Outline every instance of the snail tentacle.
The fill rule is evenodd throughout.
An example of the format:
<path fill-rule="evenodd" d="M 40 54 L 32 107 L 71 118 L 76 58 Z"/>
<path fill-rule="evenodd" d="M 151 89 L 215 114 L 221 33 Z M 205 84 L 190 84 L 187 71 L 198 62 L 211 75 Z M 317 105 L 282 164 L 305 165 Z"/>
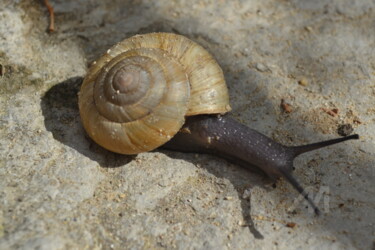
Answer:
<path fill-rule="evenodd" d="M 345 141 L 353 139 L 358 139 L 358 135 L 353 135 L 345 137 L 296 147 L 288 147 L 274 141 L 268 137 L 246 126 L 227 116 L 208 115 L 189 117 L 178 134 L 163 146 L 163 148 L 178 151 L 200 153 L 206 153 L 218 155 L 231 161 L 244 163 L 245 167 L 257 167 L 268 175 L 272 179 L 283 177 L 306 199 L 313 208 L 315 213 L 319 215 L 319 210 L 307 193 L 297 180 L 292 174 L 293 168 L 293 160 L 300 154 Z"/>

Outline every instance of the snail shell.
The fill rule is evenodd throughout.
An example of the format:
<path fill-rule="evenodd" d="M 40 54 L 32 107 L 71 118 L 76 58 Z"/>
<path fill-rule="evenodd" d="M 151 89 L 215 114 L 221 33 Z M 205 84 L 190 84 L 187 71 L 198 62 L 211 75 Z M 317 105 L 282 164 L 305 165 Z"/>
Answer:
<path fill-rule="evenodd" d="M 185 116 L 204 114 L 227 113 L 230 109 L 228 92 L 222 70 L 212 56 L 202 47 L 184 36 L 166 33 L 151 33 L 131 37 L 115 45 L 104 55 L 91 66 L 83 82 L 79 95 L 79 108 L 83 125 L 89 136 L 98 144 L 111 151 L 124 154 L 134 154 L 152 150 L 164 144 L 178 132 L 185 122 Z"/>

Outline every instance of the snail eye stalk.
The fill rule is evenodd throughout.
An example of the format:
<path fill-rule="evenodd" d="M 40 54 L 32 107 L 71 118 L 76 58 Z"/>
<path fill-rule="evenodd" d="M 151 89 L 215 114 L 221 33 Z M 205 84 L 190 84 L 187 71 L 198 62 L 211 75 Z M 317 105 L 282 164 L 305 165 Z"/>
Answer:
<path fill-rule="evenodd" d="M 284 178 L 307 200 L 314 210 L 315 214 L 320 214 L 319 210 L 302 186 L 292 174 L 294 158 L 301 154 L 353 139 L 359 139 L 358 135 L 354 135 L 301 146 L 291 147 L 287 147 L 280 144 L 260 133 L 226 116 L 219 117 L 215 116 L 201 116 L 188 118 L 185 123 L 183 131 L 188 130 L 190 133 L 180 132 L 173 139 L 163 146 L 164 148 L 180 151 L 213 154 L 245 167 L 255 166 L 268 175 L 271 179 Z"/>

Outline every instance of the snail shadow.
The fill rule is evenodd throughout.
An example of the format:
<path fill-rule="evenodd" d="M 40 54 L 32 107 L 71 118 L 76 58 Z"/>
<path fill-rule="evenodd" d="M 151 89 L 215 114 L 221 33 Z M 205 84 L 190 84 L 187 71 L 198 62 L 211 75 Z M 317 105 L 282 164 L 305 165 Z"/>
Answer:
<path fill-rule="evenodd" d="M 88 137 L 81 124 L 78 106 L 78 94 L 83 78 L 81 77 L 74 77 L 55 85 L 47 91 L 41 100 L 41 107 L 44 118 L 44 123 L 47 130 L 52 133 L 54 139 L 66 145 L 92 160 L 97 162 L 100 166 L 108 168 L 119 167 L 131 161 L 135 157 L 133 156 L 120 155 L 106 150 L 99 146 Z"/>
<path fill-rule="evenodd" d="M 200 167 L 221 180 L 226 179 L 232 184 L 237 193 L 240 202 L 243 221 L 242 226 L 248 228 L 251 234 L 257 239 L 264 239 L 264 237 L 260 231 L 256 227 L 251 215 L 251 192 L 248 191 L 257 186 L 263 189 L 269 190 L 271 185 L 267 185 L 273 182 L 268 177 L 254 166 L 246 166 L 246 170 L 243 166 L 238 166 L 237 164 L 233 164 L 221 158 L 215 156 L 199 154 L 199 157 L 195 157 L 193 153 L 184 153 L 172 151 L 161 148 L 159 151 L 171 158 L 186 161 Z M 224 164 L 217 162 L 219 161 L 224 161 Z"/>
<path fill-rule="evenodd" d="M 41 99 L 41 106 L 46 129 L 51 132 L 54 139 L 66 145 L 92 160 L 97 162 L 101 167 L 108 168 L 114 168 L 123 166 L 133 160 L 136 156 L 130 156 L 113 153 L 101 147 L 89 138 L 81 124 L 78 106 L 78 94 L 83 78 L 81 77 L 74 77 L 57 84 L 50 88 Z M 171 158 L 180 159 L 193 163 L 195 165 L 200 165 L 208 171 L 220 179 L 227 179 L 232 183 L 238 194 L 240 200 L 244 223 L 243 226 L 247 226 L 256 239 L 264 239 L 263 235 L 256 229 L 254 222 L 251 217 L 251 210 L 250 197 L 243 198 L 242 195 L 249 186 L 259 186 L 263 188 L 267 188 L 263 179 L 255 167 L 253 171 L 258 173 L 257 175 L 246 170 L 230 164 L 226 166 L 216 166 L 215 163 L 205 164 L 191 154 L 177 152 L 161 149 L 160 151 Z M 216 156 L 206 156 L 214 158 Z M 216 161 L 212 158 L 212 162 Z"/>

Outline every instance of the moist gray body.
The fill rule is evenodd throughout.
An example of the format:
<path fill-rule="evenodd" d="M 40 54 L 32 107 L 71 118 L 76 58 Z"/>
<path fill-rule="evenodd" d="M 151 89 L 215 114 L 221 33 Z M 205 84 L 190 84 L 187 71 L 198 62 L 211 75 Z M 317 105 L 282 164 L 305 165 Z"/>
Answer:
<path fill-rule="evenodd" d="M 292 147 L 288 147 L 278 143 L 266 136 L 246 126 L 227 116 L 211 115 L 203 115 L 199 116 L 188 117 L 182 129 L 168 142 L 162 148 L 185 152 L 206 153 L 213 154 L 245 167 L 251 167 L 255 166 L 268 175 L 272 179 L 283 177 L 287 179 L 299 193 L 301 193 L 314 209 L 315 213 L 319 215 L 319 210 L 299 183 L 292 174 L 294 158 L 300 154 L 351 139 L 358 139 L 358 135 L 353 135 L 341 138 L 300 146 Z"/>

